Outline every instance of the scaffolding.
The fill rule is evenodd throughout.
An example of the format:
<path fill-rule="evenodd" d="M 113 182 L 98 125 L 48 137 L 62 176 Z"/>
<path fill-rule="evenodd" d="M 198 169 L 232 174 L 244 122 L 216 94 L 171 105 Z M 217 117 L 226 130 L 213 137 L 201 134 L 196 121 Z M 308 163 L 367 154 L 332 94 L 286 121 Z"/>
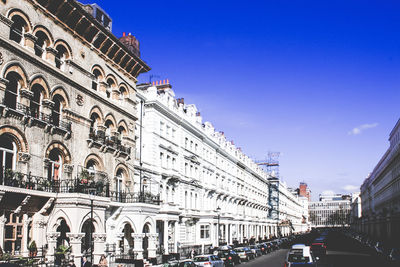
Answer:
<path fill-rule="evenodd" d="M 257 161 L 257 164 L 265 170 L 267 174 L 267 178 L 269 182 L 268 193 L 268 218 L 269 218 L 277 223 L 278 236 L 281 236 L 281 233 L 279 225 L 279 158 L 280 152 L 268 152 L 267 159 L 262 161 Z"/>

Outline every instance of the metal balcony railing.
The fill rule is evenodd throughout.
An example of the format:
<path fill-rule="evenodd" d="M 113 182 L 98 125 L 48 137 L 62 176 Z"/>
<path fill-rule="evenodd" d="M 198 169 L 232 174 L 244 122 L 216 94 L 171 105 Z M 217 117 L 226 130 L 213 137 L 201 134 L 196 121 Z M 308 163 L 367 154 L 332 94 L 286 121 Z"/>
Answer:
<path fill-rule="evenodd" d="M 56 180 L 29 174 L 25 174 L 7 169 L 4 171 L 0 169 L 0 185 L 18 188 L 55 193 L 77 193 L 88 194 L 97 196 L 111 198 L 109 200 L 124 203 L 144 203 L 158 205 L 160 204 L 160 196 L 152 194 L 147 192 L 143 193 L 132 193 L 125 191 L 114 191 L 110 190 L 111 186 L 107 180 L 103 179 L 94 180 L 78 177 L 75 179 L 62 179 Z"/>

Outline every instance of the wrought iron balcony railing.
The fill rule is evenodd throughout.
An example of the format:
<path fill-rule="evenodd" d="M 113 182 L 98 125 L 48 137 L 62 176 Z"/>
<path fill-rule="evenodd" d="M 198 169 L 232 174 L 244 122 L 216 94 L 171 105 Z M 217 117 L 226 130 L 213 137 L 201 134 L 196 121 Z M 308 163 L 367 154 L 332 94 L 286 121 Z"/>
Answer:
<path fill-rule="evenodd" d="M 144 203 L 158 205 L 160 204 L 160 196 L 147 193 L 133 193 L 121 190 L 115 191 L 110 190 L 111 186 L 107 181 L 101 179 L 99 180 L 86 179 L 81 177 L 74 179 L 63 179 L 55 180 L 29 174 L 25 174 L 7 169 L 7 170 L 0 172 L 0 185 L 18 188 L 55 193 L 76 193 L 89 194 L 97 196 L 111 198 L 109 200 L 124 203 Z"/>

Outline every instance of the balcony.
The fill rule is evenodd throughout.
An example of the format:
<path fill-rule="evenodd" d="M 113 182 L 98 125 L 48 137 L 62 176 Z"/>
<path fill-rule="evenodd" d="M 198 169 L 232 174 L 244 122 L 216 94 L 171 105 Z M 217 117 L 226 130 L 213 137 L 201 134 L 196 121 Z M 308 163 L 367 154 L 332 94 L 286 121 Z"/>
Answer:
<path fill-rule="evenodd" d="M 77 193 L 88 194 L 108 198 L 112 201 L 123 203 L 143 203 L 156 205 L 160 205 L 160 196 L 147 193 L 134 193 L 123 191 L 111 191 L 109 183 L 103 180 L 93 180 L 80 177 L 75 179 L 50 180 L 46 178 L 29 174 L 25 174 L 7 169 L 4 173 L 0 171 L 0 186 L 4 186 L 39 191 L 53 193 Z"/>
<path fill-rule="evenodd" d="M 4 99 L 3 97 L 2 104 L 8 109 L 5 116 L 13 116 L 24 120 L 25 123 L 29 123 L 35 125 L 42 126 L 43 128 L 47 125 L 53 127 L 53 132 L 59 132 L 60 134 L 71 133 L 71 123 L 61 120 L 59 116 L 48 115 L 38 111 L 37 109 L 33 109 L 27 106 L 20 103 L 15 103 L 15 107 L 9 107 L 6 103 L 5 97 Z"/>
<path fill-rule="evenodd" d="M 122 144 L 122 142 L 119 136 L 118 135 L 108 136 L 106 135 L 104 131 L 99 130 L 95 132 L 91 132 L 89 135 L 88 143 L 89 147 L 97 146 L 99 148 L 104 152 L 113 152 L 117 154 L 118 156 L 129 157 L 131 153 L 131 147 Z"/>

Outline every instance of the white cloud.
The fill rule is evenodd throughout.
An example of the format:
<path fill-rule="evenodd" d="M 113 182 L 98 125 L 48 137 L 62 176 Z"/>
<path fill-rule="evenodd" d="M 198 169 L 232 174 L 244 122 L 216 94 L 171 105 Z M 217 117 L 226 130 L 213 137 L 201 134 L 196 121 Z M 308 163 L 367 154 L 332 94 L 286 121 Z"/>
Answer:
<path fill-rule="evenodd" d="M 344 190 L 350 192 L 354 192 L 359 191 L 359 186 L 349 185 L 347 185 L 343 187 Z"/>
<path fill-rule="evenodd" d="M 358 135 L 360 134 L 365 130 L 377 127 L 378 125 L 378 123 L 372 123 L 370 124 L 365 124 L 358 126 L 354 128 L 350 131 L 347 133 L 350 135 Z"/>
<path fill-rule="evenodd" d="M 330 190 L 326 190 L 322 192 L 321 195 L 333 195 L 336 193 L 334 191 Z"/>

